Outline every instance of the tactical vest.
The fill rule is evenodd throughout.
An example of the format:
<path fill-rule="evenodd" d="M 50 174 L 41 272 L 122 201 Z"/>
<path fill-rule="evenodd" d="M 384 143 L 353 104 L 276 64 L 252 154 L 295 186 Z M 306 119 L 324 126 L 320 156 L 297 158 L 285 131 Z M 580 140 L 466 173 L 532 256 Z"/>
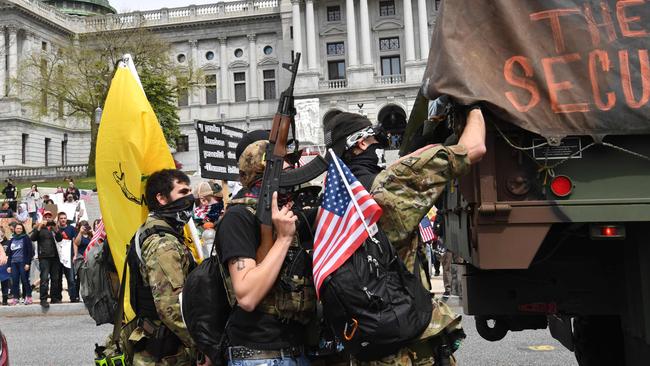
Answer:
<path fill-rule="evenodd" d="M 276 282 L 256 308 L 257 311 L 272 315 L 284 321 L 294 321 L 304 325 L 308 324 L 316 315 L 316 294 L 313 279 L 311 258 L 305 250 L 300 245 L 298 234 L 296 233 L 287 253 Z M 257 198 L 244 197 L 231 200 L 230 205 L 244 205 L 248 211 L 255 215 L 257 206 Z M 235 299 L 235 295 L 228 271 L 225 271 L 227 292 L 230 299 Z"/>
<path fill-rule="evenodd" d="M 151 287 L 145 281 L 141 272 L 141 261 L 136 252 L 136 245 L 141 247 L 148 237 L 155 235 L 160 235 L 161 237 L 167 234 L 172 235 L 182 243 L 184 242 L 183 236 L 178 233 L 169 226 L 163 219 L 148 220 L 138 229 L 139 235 L 137 244 L 135 241 L 135 235 L 131 242 L 127 256 L 127 260 L 130 270 L 130 279 L 129 283 L 130 289 L 130 299 L 131 305 L 134 311 L 139 318 L 146 318 L 152 320 L 159 320 L 152 293 Z M 187 253 L 186 254 L 191 257 L 191 254 Z"/>

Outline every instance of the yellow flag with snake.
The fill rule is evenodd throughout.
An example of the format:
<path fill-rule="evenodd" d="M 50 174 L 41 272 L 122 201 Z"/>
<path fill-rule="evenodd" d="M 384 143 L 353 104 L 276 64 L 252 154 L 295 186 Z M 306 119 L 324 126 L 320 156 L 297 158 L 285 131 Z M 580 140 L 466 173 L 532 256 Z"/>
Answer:
<path fill-rule="evenodd" d="M 121 62 L 114 75 L 106 100 L 97 138 L 96 155 L 96 179 L 101 211 L 111 252 L 121 280 L 126 257 L 126 247 L 132 237 L 147 217 L 148 211 L 144 198 L 146 178 L 152 173 L 162 169 L 175 168 L 175 164 L 156 116 L 145 95 L 134 67 L 126 62 Z M 128 280 L 123 312 L 127 321 L 133 319 L 135 315 L 129 301 Z"/>

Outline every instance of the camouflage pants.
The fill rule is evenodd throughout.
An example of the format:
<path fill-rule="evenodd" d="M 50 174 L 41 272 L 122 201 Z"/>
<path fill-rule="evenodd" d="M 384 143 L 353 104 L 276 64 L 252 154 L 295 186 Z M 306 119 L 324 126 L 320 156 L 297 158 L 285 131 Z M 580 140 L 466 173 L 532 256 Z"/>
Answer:
<path fill-rule="evenodd" d="M 193 365 L 193 361 L 188 350 L 184 347 L 179 347 L 178 351 L 176 354 L 162 358 L 159 362 L 156 362 L 155 358 L 145 351 L 135 353 L 133 359 L 132 366 L 180 366 Z"/>

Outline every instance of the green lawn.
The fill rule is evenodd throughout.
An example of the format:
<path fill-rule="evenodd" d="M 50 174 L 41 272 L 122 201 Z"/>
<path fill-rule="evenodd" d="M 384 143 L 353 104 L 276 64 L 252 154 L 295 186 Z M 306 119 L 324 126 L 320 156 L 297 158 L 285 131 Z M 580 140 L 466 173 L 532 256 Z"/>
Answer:
<path fill-rule="evenodd" d="M 79 177 L 74 179 L 75 186 L 80 189 L 91 189 L 91 190 L 96 188 L 96 181 L 94 176 L 92 177 Z M 40 182 L 34 182 L 39 187 L 48 187 L 55 188 L 59 186 L 63 187 L 64 189 L 68 187 L 68 182 L 62 179 L 56 179 L 54 180 L 48 180 Z M 32 182 L 20 182 L 16 184 L 19 192 L 23 189 L 31 186 Z"/>

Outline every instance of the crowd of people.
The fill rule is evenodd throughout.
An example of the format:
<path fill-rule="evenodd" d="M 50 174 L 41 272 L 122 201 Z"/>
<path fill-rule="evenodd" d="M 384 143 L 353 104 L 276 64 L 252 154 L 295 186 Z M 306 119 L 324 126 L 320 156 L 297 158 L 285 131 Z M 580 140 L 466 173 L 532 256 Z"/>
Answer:
<path fill-rule="evenodd" d="M 32 185 L 29 191 L 19 200 L 17 189 L 12 180 L 7 179 L 3 193 L 5 197 L 0 210 L 0 239 L 2 243 L 0 250 L 0 278 L 2 289 L 2 304 L 11 306 L 21 304 L 29 305 L 33 303 L 32 292 L 38 292 L 41 306 L 47 308 L 50 303 L 62 303 L 63 276 L 66 280 L 67 290 L 71 302 L 80 302 L 78 275 L 84 252 L 89 243 L 98 220 L 94 222 L 93 227 L 89 224 L 84 204 L 80 202 L 80 191 L 70 179 L 66 189 L 58 187 L 55 194 L 60 194 L 65 199 L 57 205 L 49 194 L 41 194 L 36 184 Z"/>

